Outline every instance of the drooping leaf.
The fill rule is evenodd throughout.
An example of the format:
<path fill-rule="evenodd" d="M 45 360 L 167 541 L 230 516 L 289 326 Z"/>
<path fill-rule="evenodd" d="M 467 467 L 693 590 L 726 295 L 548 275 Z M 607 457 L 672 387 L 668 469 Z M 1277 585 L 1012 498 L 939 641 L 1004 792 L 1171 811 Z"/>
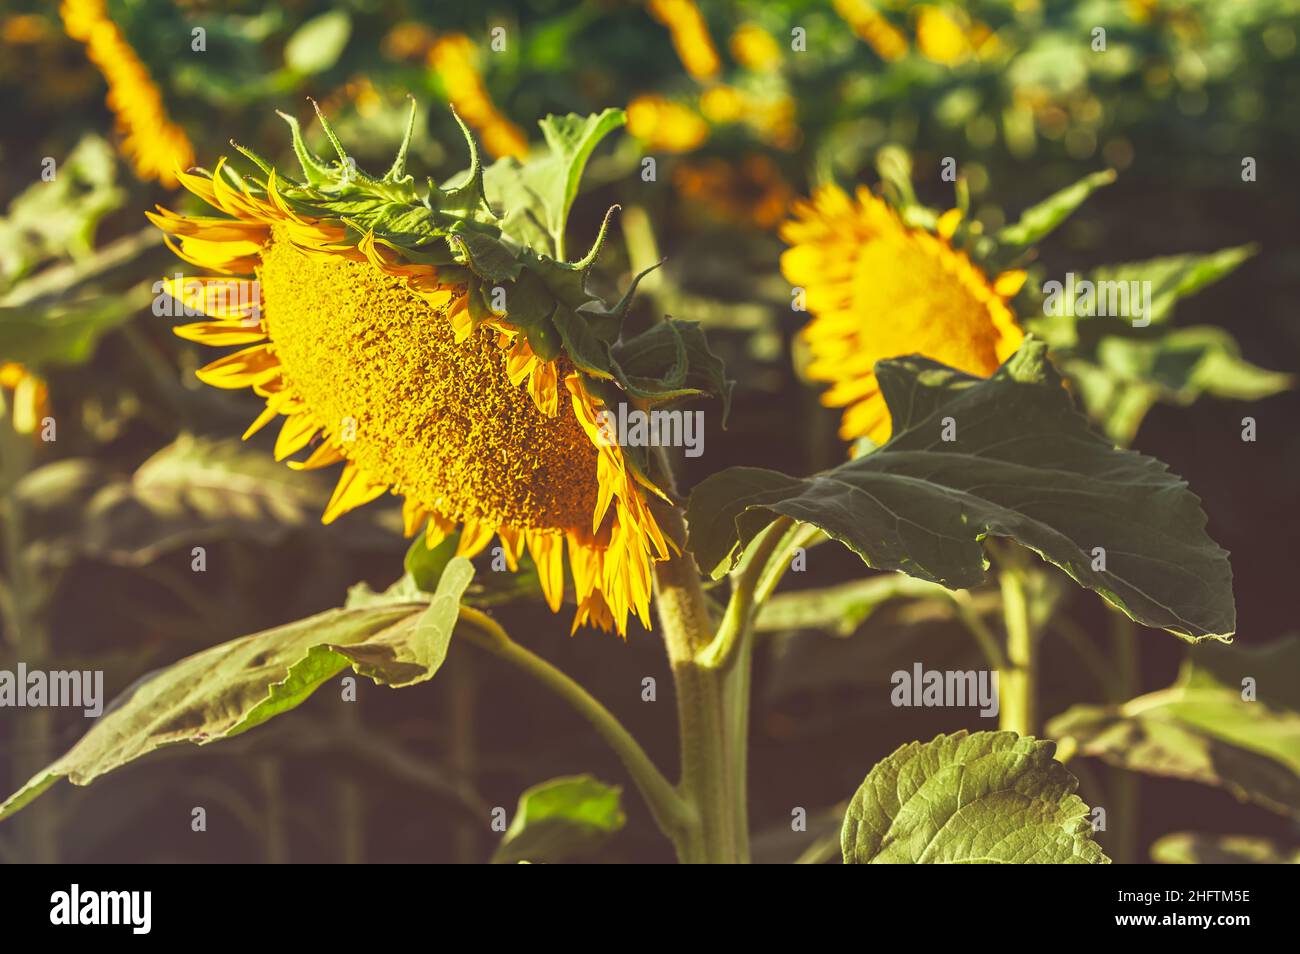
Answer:
<path fill-rule="evenodd" d="M 998 244 L 1023 248 L 1035 244 L 1053 231 L 1081 205 L 1096 190 L 1115 181 L 1116 175 L 1113 170 L 1105 170 L 1089 175 L 1024 211 L 1018 221 L 1004 227 L 995 234 Z"/>
<path fill-rule="evenodd" d="M 1074 793 L 1078 783 L 1054 757 L 1054 743 L 1003 732 L 961 732 L 903 745 L 871 770 L 852 800 L 844 818 L 841 841 L 845 863 L 945 864 L 994 863 L 1020 864 L 1037 863 L 1078 864 L 1109 862 L 1098 844 L 1093 841 L 1088 806 Z"/>
<path fill-rule="evenodd" d="M 329 611 L 307 619 L 231 641 L 186 658 L 143 679 L 116 700 L 73 748 L 38 774 L 0 806 L 0 820 L 14 813 L 62 778 L 82 786 L 163 746 L 184 742 L 201 745 L 237 735 L 300 704 L 322 684 L 348 666 L 382 685 L 405 686 L 431 679 L 441 665 L 457 619 L 460 597 L 474 570 L 467 560 L 450 563 L 430 603 L 400 603 Z"/>
<path fill-rule="evenodd" d="M 978 379 L 918 356 L 878 362 L 875 372 L 893 417 L 893 436 L 882 448 L 808 479 L 757 468 L 735 467 L 712 476 L 696 487 L 689 504 L 690 550 L 715 578 L 730 568 L 740 550 L 780 514 L 814 525 L 848 546 L 875 569 L 896 570 L 952 588 L 971 588 L 984 580 L 984 536 L 1007 536 L 1032 549 L 1138 621 L 1192 639 L 1229 637 L 1236 627 L 1227 554 L 1208 538 L 1199 501 L 1160 461 L 1115 447 L 1089 430 L 1086 420 L 1075 410 L 1041 342 L 1032 338 L 988 380 Z"/>
<path fill-rule="evenodd" d="M 1300 847 L 1285 849 L 1269 839 L 1250 836 L 1228 836 L 1183 832 L 1163 836 L 1151 846 L 1152 861 L 1164 864 L 1300 864 Z"/>
<path fill-rule="evenodd" d="M 625 824 L 626 818 L 621 805 L 621 788 L 604 784 L 589 775 L 555 778 L 530 788 L 521 795 L 515 814 L 493 858 L 493 863 L 542 862 L 557 862 L 591 852 Z"/>
<path fill-rule="evenodd" d="M 1049 722 L 1046 732 L 1058 740 L 1073 739 L 1081 753 L 1130 770 L 1215 785 L 1273 810 L 1300 818 L 1300 679 L 1300 638 L 1292 637 L 1260 648 L 1208 645 L 1192 649 L 1174 685 L 1117 706 L 1075 706 Z"/>

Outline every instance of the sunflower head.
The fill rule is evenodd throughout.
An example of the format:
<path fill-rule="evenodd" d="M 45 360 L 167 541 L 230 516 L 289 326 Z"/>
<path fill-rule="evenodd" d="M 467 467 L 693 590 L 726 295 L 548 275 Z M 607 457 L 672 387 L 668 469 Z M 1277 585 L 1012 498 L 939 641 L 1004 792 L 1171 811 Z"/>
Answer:
<path fill-rule="evenodd" d="M 550 150 L 533 164 L 505 158 L 485 170 L 467 129 L 470 169 L 454 188 L 418 183 L 404 169 L 416 113 L 413 104 L 405 136 L 391 167 L 380 177 L 361 171 L 321 115 L 321 125 L 338 158 L 327 162 L 308 149 L 296 119 L 286 116 L 303 178 L 291 179 L 249 150 L 240 148 L 262 175 L 241 177 L 222 162 L 214 172 L 177 173 L 183 185 L 225 215 L 184 217 L 164 209 L 149 214 L 178 255 L 209 273 L 169 283 L 172 296 L 203 312 L 207 320 L 175 328 L 180 336 L 214 346 L 242 346 L 198 371 L 200 379 L 219 388 L 251 388 L 266 404 L 245 435 L 280 420 L 274 454 L 298 469 L 344 464 L 324 522 L 389 492 L 402 496 L 407 534 L 423 529 L 427 546 L 456 533 L 458 555 L 474 555 L 496 540 L 512 570 L 527 550 L 535 562 L 546 600 L 557 611 L 567 591 L 578 607 L 575 620 L 625 632 L 629 612 L 648 624 L 652 565 L 670 554 L 647 498 L 663 491 L 649 455 L 606 441 L 599 413 L 614 401 L 645 407 L 727 388 L 717 364 L 690 323 L 667 321 L 660 330 L 624 340 L 621 327 L 637 280 L 618 304 L 608 305 L 587 289 L 587 278 L 605 238 L 609 215 L 589 253 L 574 263 L 562 259 L 565 222 L 581 168 L 595 143 L 624 119 L 616 110 L 594 117 L 550 117 L 541 124 Z M 660 347 L 666 333 L 677 345 Z"/>
<path fill-rule="evenodd" d="M 934 217 L 930 228 L 907 222 L 897 207 L 863 187 L 852 196 L 832 184 L 816 191 L 810 200 L 796 202 L 780 233 L 790 247 L 781 258 L 782 271 L 792 285 L 805 289 L 805 305 L 813 317 L 802 331 L 810 354 L 807 376 L 832 385 L 821 398 L 826 406 L 844 408 L 839 435 L 849 441 L 865 437 L 879 445 L 889 438 L 892 423 L 873 370 L 878 360 L 917 353 L 975 375 L 987 376 L 1016 351 L 1024 336 L 1008 303 L 1026 279 L 1019 269 L 990 274 L 954 238 L 967 233 L 960 208 Z"/>

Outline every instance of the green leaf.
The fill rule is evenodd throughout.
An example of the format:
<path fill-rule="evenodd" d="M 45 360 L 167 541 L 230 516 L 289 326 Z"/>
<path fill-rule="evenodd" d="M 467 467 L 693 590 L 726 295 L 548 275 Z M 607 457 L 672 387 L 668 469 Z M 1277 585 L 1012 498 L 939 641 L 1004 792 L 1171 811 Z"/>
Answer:
<path fill-rule="evenodd" d="M 65 755 L 40 772 L 0 806 L 0 820 L 15 813 L 63 777 L 78 785 L 88 785 L 99 777 L 164 746 L 184 742 L 202 745 L 237 735 L 299 705 L 321 685 L 347 667 L 381 685 L 408 686 L 431 679 L 442 664 L 458 617 L 460 597 L 473 574 L 472 564 L 462 559 L 451 561 L 430 603 L 396 603 L 331 611 L 213 647 L 146 676 L 116 699 L 83 738 Z"/>
<path fill-rule="evenodd" d="M 333 10 L 309 19 L 298 28 L 285 44 L 284 55 L 286 65 L 298 73 L 311 74 L 323 72 L 333 66 L 340 58 L 351 34 L 351 16 L 344 10 Z"/>
<path fill-rule="evenodd" d="M 100 339 L 111 330 L 125 323 L 145 309 L 150 301 L 149 285 L 142 284 L 126 292 L 91 296 L 72 301 L 55 301 L 48 304 L 30 304 L 0 307 L 0 359 L 19 362 L 33 369 L 83 364 L 92 357 Z"/>
<path fill-rule="evenodd" d="M 1113 170 L 1104 170 L 1085 177 L 1026 210 L 1017 222 L 1004 227 L 996 233 L 995 238 L 998 244 L 1023 248 L 1033 245 L 1051 233 L 1083 203 L 1096 190 L 1115 181 L 1116 175 Z"/>
<path fill-rule="evenodd" d="M 723 403 L 722 424 L 727 421 L 734 382 L 728 379 L 723 361 L 710 349 L 703 330 L 698 322 L 668 318 L 636 336 L 619 342 L 613 350 L 618 370 L 623 377 L 631 381 L 653 382 L 660 390 L 687 389 L 688 393 L 700 392 L 720 396 Z"/>
<path fill-rule="evenodd" d="M 1042 863 L 1075 864 L 1110 862 L 1092 836 L 1088 807 L 1074 793 L 1078 783 L 1054 757 L 1054 743 L 1003 732 L 961 732 L 903 745 L 871 770 L 852 800 L 844 818 L 841 841 L 845 863 L 963 864 L 976 863 Z"/>
<path fill-rule="evenodd" d="M 1292 675 L 1300 670 L 1300 638 L 1292 637 L 1258 648 L 1209 645 L 1192 649 L 1174 685 L 1117 706 L 1075 706 L 1049 723 L 1047 733 L 1060 740 L 1072 739 L 1081 753 L 1130 770 L 1215 785 L 1272 810 L 1300 819 L 1300 684 Z M 1255 700 L 1243 699 L 1245 679 L 1254 680 Z"/>
<path fill-rule="evenodd" d="M 1063 368 L 1076 384 L 1076 391 L 1089 414 L 1117 444 L 1131 444 L 1148 410 L 1158 402 L 1187 406 L 1203 395 L 1238 400 L 1257 400 L 1293 387 L 1293 376 L 1261 368 L 1242 358 L 1238 344 L 1229 332 L 1214 326 L 1173 327 L 1162 325 L 1132 330 L 1123 322 L 1094 320 L 1080 327 L 1086 338 L 1062 354 Z"/>
<path fill-rule="evenodd" d="M 1088 429 L 1086 420 L 1074 410 L 1042 342 L 1031 339 L 988 380 L 974 378 L 919 356 L 879 362 L 875 371 L 893 417 L 893 436 L 882 448 L 808 479 L 757 468 L 731 468 L 698 484 L 689 503 L 690 549 L 714 578 L 727 571 L 743 548 L 779 514 L 817 526 L 855 551 L 873 569 L 896 570 L 955 589 L 974 587 L 984 579 L 983 539 L 989 535 L 1009 537 L 1032 549 L 1138 621 L 1192 639 L 1229 637 L 1236 629 L 1228 555 L 1208 538 L 1199 501 L 1160 461 L 1114 447 Z M 1105 566 L 1095 564 L 1097 547 L 1105 550 Z M 945 429 L 955 429 L 954 440 L 944 440 Z"/>
<path fill-rule="evenodd" d="M 521 795 L 515 814 L 493 858 L 493 863 L 556 862 L 591 852 L 624 826 L 626 818 L 621 805 L 621 788 L 604 784 L 589 775 L 555 778 L 530 788 Z"/>
<path fill-rule="evenodd" d="M 910 577 L 904 574 L 885 574 L 852 581 L 830 587 L 800 590 L 776 595 L 764 604 L 757 622 L 760 631 L 780 631 L 806 628 L 830 631 L 841 636 L 851 635 L 881 606 L 890 601 L 900 599 L 922 599 L 940 595 L 946 597 L 947 591 L 936 584 Z"/>
<path fill-rule="evenodd" d="M 545 117 L 540 123 L 548 152 L 530 157 L 522 163 L 512 157 L 502 158 L 487 169 L 484 177 L 488 198 L 493 206 L 506 210 L 501 226 L 504 233 L 527 246 L 561 260 L 565 257 L 565 233 L 568 216 L 587 162 L 593 150 L 607 134 L 626 122 L 623 110 L 608 109 L 598 114 L 583 117 L 575 114 Z"/>
<path fill-rule="evenodd" d="M 1182 832 L 1163 836 L 1151 846 L 1152 861 L 1163 864 L 1300 864 L 1300 848 L 1284 849 L 1269 839 L 1249 836 L 1214 835 Z"/>
<path fill-rule="evenodd" d="M 329 495 L 327 486 L 288 469 L 265 454 L 234 439 L 220 440 L 183 435 L 142 463 L 129 478 L 113 478 L 97 472 L 82 501 L 67 500 L 71 514 L 50 514 L 47 524 L 61 518 L 61 524 L 42 527 L 41 550 L 45 558 L 63 561 L 81 555 L 127 566 L 143 566 L 176 549 L 230 538 L 249 539 L 266 545 L 280 541 L 291 528 L 316 528 Z M 34 511 L 44 510 L 50 496 L 44 467 L 30 473 L 17 488 L 18 498 Z"/>
<path fill-rule="evenodd" d="M 495 547 L 490 549 L 493 571 L 478 576 L 470 585 L 462 596 L 462 602 L 473 607 L 491 607 L 522 600 L 541 601 L 543 594 L 536 566 L 530 554 L 525 550 L 518 558 L 516 572 L 496 568 L 505 562 L 495 551 Z M 433 548 L 427 547 L 422 533 L 417 534 L 410 546 L 405 558 L 406 575 L 389 589 L 400 593 L 409 591 L 429 593 L 435 590 L 448 564 L 452 561 L 461 536 L 457 532 L 448 535 Z M 362 593 L 363 598 L 374 594 Z M 397 589 L 409 586 L 409 590 Z"/>
<path fill-rule="evenodd" d="M 112 146 L 99 136 L 86 135 L 66 157 L 57 157 L 52 181 L 38 181 L 21 192 L 11 202 L 6 216 L 0 219 L 0 289 L 20 279 L 47 261 L 69 255 L 78 260 L 92 253 L 97 225 L 104 216 L 121 205 L 124 193 L 116 182 L 116 163 Z"/>
<path fill-rule="evenodd" d="M 1256 247 L 1248 244 L 1203 254 L 1188 254 L 1155 258 L 1144 261 L 1103 266 L 1092 271 L 1086 278 L 1095 282 L 1151 282 L 1151 308 L 1149 318 L 1153 324 L 1166 320 L 1177 302 L 1226 277 L 1255 253 Z"/>

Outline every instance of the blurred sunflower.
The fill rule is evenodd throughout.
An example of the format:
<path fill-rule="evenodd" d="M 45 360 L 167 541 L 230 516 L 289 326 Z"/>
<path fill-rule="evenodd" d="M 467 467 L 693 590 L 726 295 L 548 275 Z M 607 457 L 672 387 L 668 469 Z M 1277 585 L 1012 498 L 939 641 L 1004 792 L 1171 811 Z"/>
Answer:
<path fill-rule="evenodd" d="M 103 75 L 108 85 L 107 101 L 122 137 L 122 150 L 141 179 L 158 181 L 167 186 L 176 185 L 173 170 L 193 163 L 193 148 L 184 131 L 170 120 L 159 89 L 120 29 L 108 15 L 104 0 L 64 0 L 60 10 L 67 34 L 85 45 L 88 56 Z"/>
<path fill-rule="evenodd" d="M 428 61 L 440 77 L 450 101 L 482 138 L 484 146 L 491 155 L 497 158 L 508 156 L 522 158 L 528 154 L 528 140 L 522 130 L 501 113 L 491 99 L 475 62 L 473 42 L 464 34 L 447 34 L 434 41 L 428 53 Z"/>
<path fill-rule="evenodd" d="M 892 422 L 873 370 L 880 359 L 918 353 L 972 374 L 987 376 L 1015 352 L 1024 337 L 1007 302 L 1024 285 L 1024 271 L 1008 271 L 991 278 L 951 241 L 962 217 L 954 208 L 939 218 L 935 233 L 905 225 L 894 208 L 864 187 L 853 198 L 836 186 L 827 186 L 792 207 L 792 218 L 782 226 L 781 236 L 791 247 L 782 254 L 781 270 L 790 283 L 806 290 L 806 307 L 814 316 L 802 332 L 812 356 L 808 376 L 833 385 L 821 398 L 825 406 L 845 408 L 839 433 L 845 441 L 866 436 L 879 445 L 889 438 Z"/>
<path fill-rule="evenodd" d="M 11 426 L 17 434 L 33 434 L 49 410 L 48 388 L 44 379 L 18 362 L 0 362 L 0 414 L 7 410 L 6 404 L 12 404 Z"/>
<path fill-rule="evenodd" d="M 668 557 L 668 544 L 647 504 L 646 491 L 659 492 L 602 433 L 598 416 L 603 404 L 562 349 L 547 350 L 507 315 L 484 311 L 477 277 L 464 265 L 415 263 L 399 253 L 400 230 L 373 226 L 358 232 L 353 218 L 329 212 L 331 197 L 348 193 L 347 208 L 355 209 L 356 189 L 370 187 L 376 197 L 402 195 L 414 185 L 400 171 L 406 148 L 384 180 L 365 179 L 348 160 L 329 168 L 306 149 L 293 122 L 296 149 L 311 185 L 299 186 L 264 164 L 265 180 L 238 178 L 222 163 L 211 173 L 179 173 L 180 184 L 228 217 L 183 216 L 161 208 L 150 216 L 178 256 L 214 274 L 169 283 L 168 293 L 212 319 L 175 328 L 182 338 L 214 346 L 242 346 L 198 371 L 199 379 L 217 388 L 251 388 L 266 404 L 244 437 L 283 417 L 273 453 L 279 461 L 309 450 L 294 469 L 345 465 L 322 518 L 325 524 L 387 492 L 402 496 L 406 534 L 423 529 L 430 547 L 459 529 L 457 555 L 474 556 L 496 537 L 512 570 L 527 547 L 552 611 L 559 611 L 565 589 L 565 545 L 577 601 L 574 629 L 585 622 L 625 634 L 629 610 L 648 627 L 652 564 Z M 416 200 L 417 209 L 395 202 L 395 215 L 409 226 L 413 214 L 436 220 L 439 198 L 451 202 L 461 220 L 483 203 L 481 168 L 475 155 L 469 180 L 457 189 Z M 231 293 L 238 275 L 257 276 L 249 294 Z M 467 223 L 460 220 L 447 231 L 455 241 Z"/>
<path fill-rule="evenodd" d="M 685 69 L 695 80 L 703 82 L 712 80 L 720 71 L 720 60 L 701 12 L 692 0 L 647 0 L 647 6 L 651 15 L 668 29 L 675 49 Z"/>

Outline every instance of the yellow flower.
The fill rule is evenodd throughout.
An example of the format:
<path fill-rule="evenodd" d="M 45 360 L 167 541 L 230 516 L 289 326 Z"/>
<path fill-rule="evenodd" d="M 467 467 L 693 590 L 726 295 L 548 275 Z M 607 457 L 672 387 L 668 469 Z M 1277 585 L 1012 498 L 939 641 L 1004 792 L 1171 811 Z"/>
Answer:
<path fill-rule="evenodd" d="M 446 90 L 448 98 L 468 124 L 479 134 L 487 151 L 495 157 L 511 156 L 521 159 L 527 156 L 529 149 L 527 137 L 522 130 L 496 109 L 484 85 L 475 63 L 473 43 L 464 34 L 448 34 L 436 40 L 428 55 L 430 64 L 434 67 Z"/>
<path fill-rule="evenodd" d="M 347 231 L 340 219 L 307 217 L 293 207 L 270 170 L 264 184 L 243 180 L 237 189 L 220 164 L 214 174 L 180 174 L 183 186 L 229 217 L 188 217 L 162 209 L 149 215 L 178 255 L 211 274 L 168 283 L 171 295 L 204 311 L 211 319 L 175 328 L 178 335 L 210 346 L 241 346 L 198 371 L 199 379 L 218 388 L 251 388 L 266 404 L 244 437 L 282 417 L 274 454 L 298 469 L 345 465 L 322 519 L 327 523 L 389 491 L 401 496 L 407 535 L 423 528 L 430 546 L 459 529 L 458 555 L 473 556 L 497 538 L 512 569 L 526 547 L 535 560 L 547 603 L 558 612 L 565 591 L 565 546 L 577 604 L 574 628 L 586 622 L 625 634 L 629 611 L 648 625 L 652 565 L 668 556 L 668 545 L 646 503 L 648 480 L 633 471 L 621 448 L 603 439 L 598 416 L 603 406 L 563 353 L 544 361 L 506 315 L 472 320 L 466 287 L 440 276 L 437 267 L 404 261 L 381 237 Z M 255 294 L 230 294 L 232 275 L 256 276 Z"/>
<path fill-rule="evenodd" d="M 949 66 L 956 66 L 966 61 L 973 55 L 986 59 L 996 54 L 999 45 L 995 34 L 984 24 L 976 22 L 972 24 L 963 11 L 955 11 L 952 16 L 938 7 L 930 5 L 917 6 L 917 18 L 916 31 L 918 48 L 922 55 L 934 62 Z"/>
<path fill-rule="evenodd" d="M 698 81 L 709 81 L 719 73 L 720 61 L 704 20 L 698 8 L 692 0 L 647 0 L 647 5 L 652 16 L 669 29 L 672 41 L 679 58 L 687 72 Z"/>
<path fill-rule="evenodd" d="M 882 359 L 917 353 L 972 374 L 987 376 L 1016 351 L 1024 336 L 1006 302 L 1018 292 L 1025 279 L 1024 271 L 1006 271 L 991 280 L 964 252 L 953 247 L 951 239 L 961 219 L 955 209 L 940 217 L 936 234 L 906 226 L 887 203 L 862 187 L 853 198 L 834 185 L 819 189 L 809 201 L 795 202 L 792 219 L 783 225 L 780 236 L 791 246 L 781 257 L 782 272 L 792 285 L 806 289 L 806 306 L 814 316 L 802 332 L 813 357 L 807 373 L 814 379 L 834 385 L 822 396 L 824 405 L 845 408 L 839 435 L 847 441 L 866 436 L 878 444 L 888 439 L 892 421 L 874 375 L 874 364 Z"/>
<path fill-rule="evenodd" d="M 12 405 L 12 426 L 15 432 L 21 434 L 33 434 L 48 411 L 48 388 L 44 379 L 28 370 L 24 365 L 16 362 L 0 362 L 0 411 L 4 405 L 4 392 L 10 392 Z"/>
<path fill-rule="evenodd" d="M 693 151 L 708 139 L 710 130 L 707 122 L 688 107 L 671 101 L 659 95 L 642 95 L 630 102 L 627 108 L 627 128 L 630 134 L 651 148 L 672 153 L 683 153 Z"/>
<path fill-rule="evenodd" d="M 67 34 L 85 44 L 88 56 L 104 76 L 109 86 L 107 102 L 115 117 L 117 127 L 123 138 L 122 149 L 139 178 L 159 181 L 168 186 L 176 185 L 174 169 L 191 165 L 194 157 L 192 146 L 182 129 L 170 121 L 157 86 L 117 26 L 107 15 L 104 0 L 64 0 L 61 11 Z"/>
<path fill-rule="evenodd" d="M 729 42 L 731 52 L 736 61 L 749 70 L 756 72 L 764 72 L 774 70 L 780 66 L 782 56 L 781 49 L 776 40 L 761 27 L 752 23 L 742 23 L 733 33 Z"/>
<path fill-rule="evenodd" d="M 902 58 L 907 52 L 907 41 L 905 36 L 876 10 L 869 0 L 832 0 L 835 10 L 862 40 L 866 42 L 885 61 L 892 62 Z"/>
<path fill-rule="evenodd" d="M 703 92 L 700 97 L 701 112 L 713 123 L 723 124 L 736 122 L 744 115 L 746 104 L 746 97 L 735 87 L 725 84 L 718 84 Z"/>

